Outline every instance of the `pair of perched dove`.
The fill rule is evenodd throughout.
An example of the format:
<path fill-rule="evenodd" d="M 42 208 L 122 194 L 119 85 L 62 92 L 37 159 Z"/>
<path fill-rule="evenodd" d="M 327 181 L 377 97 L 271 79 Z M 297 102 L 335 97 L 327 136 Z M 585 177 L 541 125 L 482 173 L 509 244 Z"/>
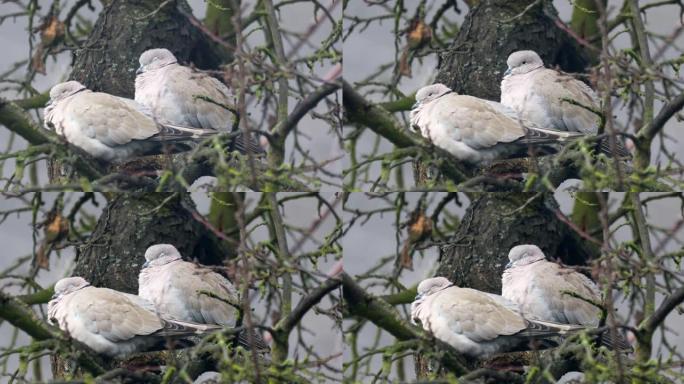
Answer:
<path fill-rule="evenodd" d="M 92 92 L 79 82 L 73 81 L 58 84 L 51 89 L 49 102 L 46 109 L 45 127 L 54 130 L 72 144 L 84 150 L 95 158 L 110 162 L 120 162 L 136 156 L 164 152 L 164 147 L 172 146 L 176 151 L 179 144 L 186 144 L 199 141 L 223 131 L 229 131 L 236 117 L 226 107 L 231 108 L 234 104 L 228 88 L 219 81 L 207 75 L 177 64 L 176 59 L 171 52 L 165 49 L 151 49 L 140 55 L 140 66 L 136 80 L 135 101 L 99 92 Z M 241 152 L 261 153 L 262 149 L 253 141 L 239 135 L 233 140 L 233 148 Z"/>
<path fill-rule="evenodd" d="M 583 134 L 574 132 L 564 132 L 543 128 L 530 121 L 523 120 L 514 110 L 499 103 L 466 95 L 459 95 L 443 84 L 437 83 L 420 89 L 416 95 L 416 102 L 410 114 L 411 126 L 437 146 L 445 150 L 458 159 L 472 164 L 487 163 L 497 159 L 507 158 L 516 155 L 525 153 L 532 147 L 541 147 L 554 144 L 570 142 L 583 136 Z"/>
<path fill-rule="evenodd" d="M 517 349 L 536 339 L 544 341 L 583 330 L 582 326 L 562 324 L 526 318 L 520 311 L 516 304 L 500 296 L 468 288 L 460 288 L 442 276 L 421 281 L 417 289 L 418 295 L 411 307 L 411 317 L 414 322 L 420 322 L 423 328 L 461 353 L 473 357 L 485 357 L 493 354 Z"/>
<path fill-rule="evenodd" d="M 184 127 L 153 119 L 148 110 L 134 101 L 100 92 L 93 92 L 77 81 L 69 81 L 55 86 L 51 89 L 49 102 L 46 109 L 45 120 L 45 128 L 52 129 L 70 143 L 82 149 L 94 157 L 109 162 L 118 162 L 137 156 L 154 153 L 161 153 L 164 145 L 196 141 L 215 135 L 217 131 Z"/>
<path fill-rule="evenodd" d="M 180 339 L 222 329 L 220 326 L 193 323 L 174 320 L 164 317 L 156 312 L 153 304 L 137 296 L 106 288 L 93 287 L 82 277 L 70 277 L 58 281 L 55 286 L 53 299 L 48 303 L 48 318 L 75 339 L 85 344 L 95 351 L 108 356 L 120 356 L 148 349 L 172 339 Z"/>
<path fill-rule="evenodd" d="M 594 112 L 599 110 L 599 102 L 593 90 L 582 82 L 570 76 L 545 67 L 540 57 L 533 51 L 519 51 L 509 55 L 508 67 L 501 85 L 501 103 L 464 95 L 459 95 L 443 84 L 434 84 L 421 88 L 416 94 L 416 102 L 410 114 L 411 126 L 437 146 L 447 151 L 461 161 L 478 164 L 523 154 L 531 149 L 555 150 L 555 144 L 564 144 L 588 135 L 596 135 L 601 118 Z M 620 141 L 616 141 L 616 155 L 622 157 L 631 156 Z M 612 152 L 608 142 L 603 139 L 600 149 L 611 156 Z"/>
<path fill-rule="evenodd" d="M 525 50 L 512 53 L 507 60 L 508 67 L 501 83 L 501 103 L 515 110 L 522 119 L 529 120 L 539 126 L 569 132 L 578 132 L 590 135 L 596 135 L 601 121 L 600 114 L 601 110 L 598 96 L 588 85 L 572 76 L 549 68 L 545 68 L 543 61 L 535 51 Z M 602 140 L 600 149 L 607 154 L 625 158 L 631 157 L 630 153 L 617 138 L 615 142 L 614 155 L 607 140 Z"/>
<path fill-rule="evenodd" d="M 153 303 L 157 311 L 172 319 L 207 324 L 215 324 L 227 327 L 236 327 L 240 311 L 240 298 L 238 292 L 234 286 L 228 279 L 208 268 L 182 260 L 182 256 L 174 246 L 169 244 L 158 244 L 149 247 L 146 251 L 145 256 L 146 261 L 139 274 L 139 287 L 138 296 Z M 244 345 L 262 351 L 269 350 L 268 346 L 258 333 L 245 334 L 244 332 L 239 335 L 239 342 Z"/>
<path fill-rule="evenodd" d="M 146 262 L 139 276 L 139 292 L 138 296 L 104 288 L 92 287 L 84 278 L 76 277 L 62 279 L 55 286 L 55 294 L 48 305 L 49 319 L 74 338 L 84 343 L 97 352 L 110 356 L 120 356 L 135 352 L 144 351 L 169 339 L 184 339 L 192 336 L 237 326 L 240 302 L 238 292 L 229 280 L 209 269 L 182 260 L 179 252 L 173 245 L 158 244 L 149 247 L 145 254 Z M 242 331 L 237 338 L 238 343 L 261 352 L 267 351 L 269 347 L 257 333 L 246 334 Z"/>

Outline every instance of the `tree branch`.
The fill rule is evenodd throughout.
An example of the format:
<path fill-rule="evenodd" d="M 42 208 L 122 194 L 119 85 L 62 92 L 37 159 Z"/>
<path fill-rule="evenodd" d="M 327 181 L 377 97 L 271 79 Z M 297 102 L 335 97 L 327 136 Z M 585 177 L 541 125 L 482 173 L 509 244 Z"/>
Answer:
<path fill-rule="evenodd" d="M 369 294 L 362 288 L 345 272 L 342 273 L 343 295 L 349 313 L 355 316 L 359 316 L 369 320 L 401 341 L 409 340 L 414 338 L 423 339 L 426 337 L 416 328 L 412 326 L 398 316 L 399 315 L 390 305 L 379 298 Z"/>
<path fill-rule="evenodd" d="M 282 125 L 274 130 L 283 137 L 286 137 L 302 118 L 319 103 L 323 99 L 337 90 L 342 86 L 338 81 L 326 83 L 308 96 L 295 106 L 294 110 L 291 112 L 285 121 L 281 122 Z"/>
<path fill-rule="evenodd" d="M 668 296 L 658 308 L 639 328 L 640 331 L 652 334 L 658 326 L 662 323 L 672 310 L 673 310 L 684 301 L 684 285 Z"/>
<path fill-rule="evenodd" d="M 50 285 L 50 287 L 40 290 L 34 293 L 25 295 L 17 296 L 16 298 L 24 303 L 28 305 L 45 304 L 49 302 L 51 298 L 54 293 L 54 287 Z"/>
<path fill-rule="evenodd" d="M 638 136 L 643 137 L 650 142 L 655 136 L 664 126 L 670 118 L 684 107 L 684 93 L 677 96 L 664 106 L 662 108 L 658 114 L 652 122 L 639 132 Z"/>
<path fill-rule="evenodd" d="M 276 332 L 281 332 L 288 336 L 291 331 L 300 321 L 306 313 L 326 295 L 340 286 L 342 282 L 338 277 L 331 277 L 324 281 L 322 284 L 312 291 L 308 293 L 308 295 L 301 299 L 296 308 L 285 318 L 280 321 L 276 326 Z"/>

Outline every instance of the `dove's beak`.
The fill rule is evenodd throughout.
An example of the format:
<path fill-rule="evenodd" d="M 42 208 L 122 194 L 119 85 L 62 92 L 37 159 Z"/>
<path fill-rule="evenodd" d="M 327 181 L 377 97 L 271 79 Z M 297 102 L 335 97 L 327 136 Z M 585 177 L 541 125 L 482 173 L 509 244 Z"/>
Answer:
<path fill-rule="evenodd" d="M 512 71 L 510 67 L 508 67 L 504 74 L 504 78 L 505 77 L 510 75 Z"/>
<path fill-rule="evenodd" d="M 419 105 L 420 104 L 417 100 L 412 106 L 412 109 L 416 109 Z"/>
<path fill-rule="evenodd" d="M 142 267 L 143 269 L 149 267 L 149 263 L 150 265 L 149 261 L 146 261 L 143 265 Z"/>
<path fill-rule="evenodd" d="M 506 266 L 505 269 L 509 269 L 509 268 L 513 267 L 513 261 L 509 261 Z"/>
<path fill-rule="evenodd" d="M 136 70 L 136 75 L 138 75 L 144 72 L 144 68 L 145 67 L 141 66 Z"/>
<path fill-rule="evenodd" d="M 414 299 L 414 301 L 418 301 L 418 300 L 422 299 L 423 295 L 422 292 L 421 294 L 417 294 Z"/>

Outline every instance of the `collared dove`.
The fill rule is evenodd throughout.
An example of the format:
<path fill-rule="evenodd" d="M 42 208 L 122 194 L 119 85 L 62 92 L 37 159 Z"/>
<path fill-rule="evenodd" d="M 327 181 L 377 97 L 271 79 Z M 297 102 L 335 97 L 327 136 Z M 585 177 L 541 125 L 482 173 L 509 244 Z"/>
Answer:
<path fill-rule="evenodd" d="M 153 114 L 174 124 L 185 126 L 216 130 L 227 132 L 231 130 L 236 117 L 234 113 L 223 106 L 235 108 L 235 100 L 230 91 L 222 82 L 206 74 L 178 64 L 176 57 L 169 50 L 161 48 L 146 50 L 139 57 L 140 66 L 136 72 L 135 87 L 135 100 L 151 110 Z M 244 136 L 239 136 L 234 143 L 237 149 L 242 152 L 262 153 L 263 149 L 253 140 L 248 142 Z"/>
<path fill-rule="evenodd" d="M 600 290 L 588 277 L 572 269 L 563 267 L 547 260 L 541 249 L 535 245 L 519 245 L 510 249 L 508 257 L 510 261 L 505 270 L 502 277 L 502 296 L 518 304 L 522 312 L 527 316 L 536 319 L 567 324 L 577 324 L 594 327 L 598 326 L 601 313 L 601 308 L 589 302 L 593 302 L 599 306 L 602 302 Z M 581 299 L 572 295 L 579 296 L 587 300 Z"/>
<path fill-rule="evenodd" d="M 541 249 L 535 245 L 519 245 L 512 248 L 509 252 L 509 262 L 502 276 L 502 296 L 518 305 L 522 313 L 528 318 L 565 324 L 574 324 L 590 327 L 598 327 L 602 309 L 596 305 L 602 305 L 601 292 L 595 283 L 586 276 L 572 269 L 563 267 L 547 260 Z M 601 343 L 612 349 L 617 349 L 623 351 L 629 351 L 633 348 L 619 331 L 614 339 L 609 331 L 601 334 Z"/>
<path fill-rule="evenodd" d="M 583 82 L 567 74 L 551 69 L 545 68 L 543 61 L 537 53 L 530 50 L 513 52 L 507 59 L 508 66 L 501 83 L 501 103 L 513 109 L 520 114 L 521 118 L 531 121 L 539 126 L 563 131 L 576 132 L 593 135 L 597 134 L 600 123 L 600 116 L 591 111 L 601 111 L 600 102 L 595 92 Z M 616 143 L 617 156 L 627 157 L 631 156 L 619 139 Z M 603 140 L 601 144 L 601 150 L 611 155 L 608 141 Z"/>
<path fill-rule="evenodd" d="M 436 145 L 450 153 L 460 160 L 476 164 L 527 152 L 530 146 L 542 146 L 568 142 L 584 136 L 583 134 L 572 132 L 563 132 L 541 128 L 531 122 L 520 119 L 515 111 L 499 103 L 465 95 L 459 95 L 443 84 L 436 83 L 422 88 L 416 93 L 416 102 L 410 114 L 411 126 Z"/>
<path fill-rule="evenodd" d="M 566 325 L 526 319 L 519 312 L 516 305 L 500 296 L 468 288 L 459 288 L 442 276 L 423 280 L 417 288 L 418 295 L 410 308 L 413 322 L 420 321 L 424 329 L 432 334 L 438 339 L 445 342 L 461 353 L 475 357 L 482 357 L 497 353 L 510 351 L 523 346 L 533 339 L 548 339 L 583 330 L 582 326 Z"/>
<path fill-rule="evenodd" d="M 151 246 L 146 250 L 145 257 L 146 261 L 139 275 L 139 296 L 153 303 L 159 312 L 174 319 L 207 324 L 216 324 L 228 327 L 236 327 L 240 309 L 240 300 L 238 292 L 231 282 L 221 275 L 208 268 L 182 260 L 182 256 L 174 246 L 169 244 L 157 244 Z M 256 349 L 268 349 L 268 347 L 258 334 L 252 333 Z M 239 336 L 239 343 L 249 347 L 249 336 L 242 333 Z M 210 293 L 220 298 L 212 297 L 206 293 Z"/>
<path fill-rule="evenodd" d="M 55 86 L 50 91 L 50 99 L 45 112 L 45 127 L 64 137 L 68 142 L 82 149 L 94 157 L 107 161 L 122 161 L 132 157 L 152 153 L 162 153 L 165 144 L 175 145 L 200 140 L 215 135 L 217 131 L 184 127 L 154 120 L 146 115 L 147 111 L 144 106 L 137 106 L 135 101 L 99 92 L 93 92 L 77 81 L 69 81 Z"/>
<path fill-rule="evenodd" d="M 75 339 L 85 344 L 95 351 L 108 356 L 120 356 L 135 352 L 144 351 L 169 339 L 185 338 L 221 329 L 221 327 L 163 319 L 154 312 L 139 304 L 141 299 L 135 299 L 134 295 L 126 294 L 110 289 L 93 287 L 84 279 L 80 277 L 63 278 L 55 284 L 54 295 L 48 306 L 48 318 Z"/>

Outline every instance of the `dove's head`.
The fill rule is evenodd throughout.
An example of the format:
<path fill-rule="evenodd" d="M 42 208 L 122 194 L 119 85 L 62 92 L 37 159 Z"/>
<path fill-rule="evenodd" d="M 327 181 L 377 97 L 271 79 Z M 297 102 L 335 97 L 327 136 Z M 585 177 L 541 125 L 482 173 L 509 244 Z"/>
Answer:
<path fill-rule="evenodd" d="M 139 58 L 140 67 L 137 69 L 136 74 L 144 73 L 148 71 L 155 70 L 168 65 L 177 63 L 177 60 L 173 53 L 167 49 L 161 48 L 157 48 L 148 50 L 142 53 Z"/>
<path fill-rule="evenodd" d="M 436 83 L 431 85 L 423 87 L 417 91 L 416 96 L 416 102 L 413 106 L 414 109 L 420 106 L 438 98 L 453 91 L 450 88 L 443 84 L 439 83 Z"/>
<path fill-rule="evenodd" d="M 540 57 L 535 51 L 527 50 L 523 51 L 517 51 L 508 56 L 507 63 L 508 67 L 504 74 L 504 77 L 512 75 L 524 74 L 536 69 L 544 67 L 544 63 Z"/>
<path fill-rule="evenodd" d="M 411 319 L 414 324 L 421 318 L 422 306 L 427 297 L 448 287 L 454 286 L 454 284 L 445 277 L 435 277 L 433 278 L 425 279 L 417 286 L 417 295 L 414 301 L 411 305 Z"/>
<path fill-rule="evenodd" d="M 53 299 L 58 299 L 66 295 L 81 289 L 90 285 L 84 278 L 80 277 L 68 277 L 60 280 L 55 284 L 54 288 L 54 292 Z"/>
<path fill-rule="evenodd" d="M 423 297 L 433 294 L 443 289 L 455 285 L 445 277 L 435 277 L 433 278 L 425 279 L 418 285 L 417 290 L 417 294 L 416 301 Z"/>
<path fill-rule="evenodd" d="M 145 256 L 146 261 L 142 268 L 160 266 L 168 263 L 174 261 L 182 259 L 180 252 L 172 245 L 168 244 L 158 244 L 150 246 L 146 251 Z"/>
<path fill-rule="evenodd" d="M 541 249 L 537 246 L 528 244 L 526 245 L 519 245 L 514 247 L 510 250 L 508 255 L 509 261 L 506 267 L 506 269 L 517 266 L 521 266 L 530 264 L 541 260 L 545 260 L 545 256 Z"/>
<path fill-rule="evenodd" d="M 52 87 L 50 91 L 50 99 L 49 104 L 53 104 L 62 100 L 72 95 L 87 89 L 84 85 L 77 81 L 69 81 L 60 83 Z"/>

